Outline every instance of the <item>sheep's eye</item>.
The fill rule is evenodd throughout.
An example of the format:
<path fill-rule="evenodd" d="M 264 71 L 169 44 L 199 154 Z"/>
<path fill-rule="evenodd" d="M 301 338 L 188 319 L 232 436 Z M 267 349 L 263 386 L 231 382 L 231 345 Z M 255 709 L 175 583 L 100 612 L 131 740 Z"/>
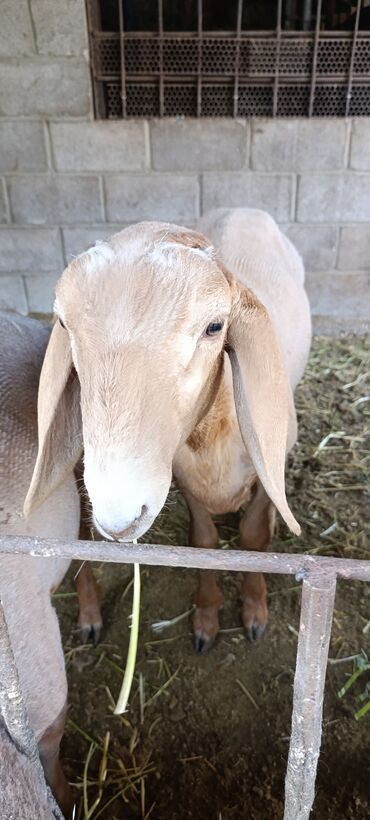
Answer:
<path fill-rule="evenodd" d="M 59 322 L 62 328 L 66 330 L 65 325 L 62 320 L 58 317 Z"/>
<path fill-rule="evenodd" d="M 207 327 L 204 335 L 211 337 L 215 336 L 220 333 L 223 327 L 224 323 L 224 322 L 220 321 L 218 322 L 211 322 Z"/>

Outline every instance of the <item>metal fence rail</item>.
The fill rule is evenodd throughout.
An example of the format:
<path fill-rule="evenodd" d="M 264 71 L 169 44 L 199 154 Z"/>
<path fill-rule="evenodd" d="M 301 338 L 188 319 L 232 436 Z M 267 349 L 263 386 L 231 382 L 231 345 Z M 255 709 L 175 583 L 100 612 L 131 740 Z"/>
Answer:
<path fill-rule="evenodd" d="M 323 696 L 337 578 L 370 581 L 370 561 L 344 559 L 296 554 L 285 554 L 236 551 L 224 551 L 146 544 L 76 541 L 70 542 L 26 537 L 4 536 L 0 538 L 0 555 L 21 554 L 44 558 L 57 557 L 93 561 L 221 570 L 264 572 L 275 574 L 292 574 L 303 583 L 300 622 L 293 696 L 292 725 L 285 788 L 285 803 L 284 820 L 308 820 L 314 798 L 316 771 L 321 741 Z M 0 621 L 0 646 L 5 623 Z"/>
<path fill-rule="evenodd" d="M 288 9 L 298 4 L 276 0 L 274 12 L 266 5 L 269 16 L 263 20 L 263 3 L 258 30 L 247 28 L 244 17 L 249 5 L 241 0 L 235 2 L 235 19 L 230 23 L 228 4 L 224 4 L 224 29 L 205 29 L 205 14 L 202 0 L 197 0 L 195 17 L 192 22 L 180 13 L 167 31 L 165 11 L 167 7 L 162 0 L 150 4 L 154 14 L 150 31 L 142 28 L 149 23 L 133 12 L 135 0 L 117 0 L 116 13 L 108 22 L 113 30 L 106 30 L 102 16 L 104 0 L 87 0 L 91 65 L 97 118 L 117 118 L 135 116 L 309 116 L 370 115 L 370 30 L 369 9 L 359 0 L 353 1 L 353 12 L 347 22 L 348 31 L 336 28 L 333 21 L 339 17 L 340 3 L 331 3 L 332 12 L 328 15 L 328 5 L 319 0 L 303 4 L 303 18 Z M 180 28 L 190 22 L 194 25 L 192 30 Z M 367 15 L 360 26 L 362 12 Z"/>

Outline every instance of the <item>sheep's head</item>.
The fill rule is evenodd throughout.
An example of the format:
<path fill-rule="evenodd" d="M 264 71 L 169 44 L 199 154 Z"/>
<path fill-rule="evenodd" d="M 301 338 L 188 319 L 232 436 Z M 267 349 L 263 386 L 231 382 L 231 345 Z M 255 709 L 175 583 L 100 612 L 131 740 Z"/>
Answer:
<path fill-rule="evenodd" d="M 224 346 L 229 334 L 231 347 L 237 348 L 238 327 L 248 314 L 250 325 L 255 325 L 257 315 L 263 317 L 262 332 L 266 336 L 266 319 L 271 330 L 265 311 L 249 292 L 239 287 L 217 260 L 214 250 L 202 235 L 169 224 L 144 223 L 126 229 L 76 258 L 65 271 L 57 284 L 55 310 L 58 318 L 53 329 L 41 376 L 39 395 L 39 452 L 32 482 L 25 506 L 26 514 L 52 491 L 74 465 L 84 449 L 84 480 L 91 502 L 95 524 L 103 535 L 119 539 L 137 538 L 148 529 L 163 506 L 170 486 L 174 456 L 207 411 L 217 386 L 222 368 Z M 266 443 L 257 442 L 256 457 L 263 471 L 270 435 L 267 431 Z M 283 482 L 287 427 L 284 419 L 282 454 L 278 469 Z M 244 437 L 255 434 L 249 411 L 244 409 Z M 240 362 L 235 362 L 237 383 Z M 281 382 L 280 368 L 277 379 Z"/>

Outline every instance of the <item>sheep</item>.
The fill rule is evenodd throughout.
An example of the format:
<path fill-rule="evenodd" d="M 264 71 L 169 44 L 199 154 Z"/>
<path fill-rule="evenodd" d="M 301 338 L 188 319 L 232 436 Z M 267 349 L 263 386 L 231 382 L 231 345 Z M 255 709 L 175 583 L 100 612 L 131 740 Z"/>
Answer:
<path fill-rule="evenodd" d="M 45 785 L 40 782 L 33 764 L 22 751 L 18 749 L 6 730 L 0 717 L 0 758 L 1 762 L 0 773 L 0 817 L 4 820 L 14 820 L 21 816 L 23 820 L 55 820 L 56 816 L 50 804 L 47 791 Z"/>
<path fill-rule="evenodd" d="M 190 509 L 190 545 L 208 548 L 217 547 L 217 531 L 211 516 L 243 509 L 240 524 L 240 548 L 265 550 L 274 534 L 276 508 L 294 534 L 301 531 L 286 501 L 284 481 L 285 458 L 297 435 L 293 392 L 304 370 L 311 339 L 310 311 L 304 288 L 304 268 L 298 253 L 267 213 L 250 209 L 233 209 L 205 214 L 196 231 L 165 223 L 148 222 L 130 226 L 76 258 L 64 272 L 56 287 L 55 311 L 58 318 L 51 335 L 40 380 L 39 411 L 39 449 L 35 469 L 24 508 L 27 515 L 65 478 L 84 449 L 84 480 L 91 503 L 94 525 L 104 538 L 120 541 L 138 538 L 148 530 L 164 504 L 173 476 Z M 196 596 L 193 628 L 196 651 L 206 653 L 217 635 L 222 596 L 212 571 L 201 572 Z M 247 637 L 253 640 L 261 637 L 267 622 L 266 584 L 261 573 L 246 573 L 242 585 L 242 619 Z"/>
<path fill-rule="evenodd" d="M 20 687 L 18 675 L 7 629 L 5 615 L 0 600 L 0 772 L 0 820 L 15 820 L 21 812 L 22 820 L 63 820 L 62 815 L 46 783 L 38 753 L 36 740 L 29 723 Z"/>
<path fill-rule="evenodd" d="M 37 321 L 14 314 L 0 313 L 0 535 L 22 535 L 77 539 L 79 534 L 80 502 L 73 472 L 69 472 L 43 503 L 25 520 L 22 514 L 22 506 L 31 479 L 37 452 L 37 391 L 42 362 L 51 330 Z M 67 696 L 67 682 L 58 620 L 49 595 L 59 585 L 70 564 L 68 559 L 49 558 L 45 559 L 9 554 L 0 558 L 0 596 L 4 609 L 23 696 L 32 728 L 35 733 L 46 778 L 66 817 L 71 807 L 72 796 L 58 758 L 59 746 L 64 727 Z M 95 620 L 99 620 L 93 607 L 94 594 L 89 570 L 83 570 L 79 579 L 80 623 L 83 635 L 88 628 L 88 621 L 93 613 Z"/>

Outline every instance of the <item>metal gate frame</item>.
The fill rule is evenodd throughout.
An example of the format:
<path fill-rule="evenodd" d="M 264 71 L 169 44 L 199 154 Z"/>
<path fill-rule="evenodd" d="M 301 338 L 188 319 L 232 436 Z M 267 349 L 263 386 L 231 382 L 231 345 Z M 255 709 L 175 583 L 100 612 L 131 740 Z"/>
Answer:
<path fill-rule="evenodd" d="M 62 557 L 84 561 L 92 561 L 234 571 L 247 571 L 294 575 L 302 584 L 301 610 L 293 693 L 292 726 L 286 777 L 284 820 L 308 820 L 315 796 L 316 771 L 321 742 L 323 699 L 337 579 L 370 581 L 370 560 L 344 559 L 300 554 L 247 552 L 234 550 L 228 552 L 210 549 L 143 544 L 77 541 L 69 542 L 61 540 L 8 536 L 1 536 L 0 541 L 0 555 L 30 555 L 36 557 Z M 12 673 L 7 663 L 6 680 L 2 679 L 4 668 L 0 663 L 0 688 L 16 686 L 14 680 L 15 668 Z M 0 618 L 0 654 L 6 643 L 6 622 Z M 18 720 L 13 727 L 13 737 L 19 730 L 19 721 L 26 718 L 18 715 Z"/>

